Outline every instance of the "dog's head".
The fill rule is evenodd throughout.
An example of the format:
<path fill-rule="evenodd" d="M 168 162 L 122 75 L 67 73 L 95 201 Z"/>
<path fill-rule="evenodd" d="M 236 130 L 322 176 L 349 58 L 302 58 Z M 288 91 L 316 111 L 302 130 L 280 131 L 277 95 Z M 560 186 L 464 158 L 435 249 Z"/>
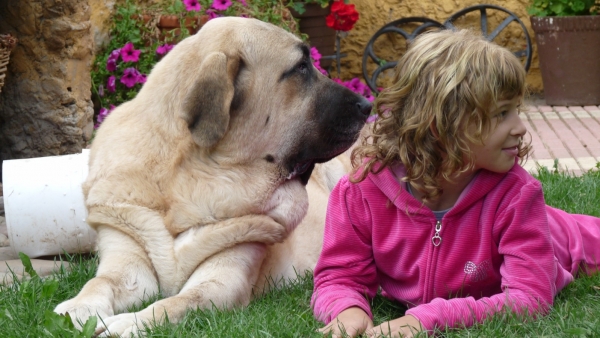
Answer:
<path fill-rule="evenodd" d="M 175 88 L 174 101 L 180 105 L 174 107 L 179 118 L 184 121 L 196 146 L 206 150 L 211 158 L 223 165 L 232 166 L 263 161 L 269 165 L 281 181 L 299 179 L 306 183 L 315 163 L 324 162 L 343 152 L 355 141 L 372 106 L 367 100 L 324 76 L 312 65 L 308 46 L 292 34 L 278 27 L 253 19 L 228 17 L 211 20 L 194 36 L 183 41 L 165 57 L 171 59 L 158 65 L 149 81 L 163 81 L 164 88 Z"/>
<path fill-rule="evenodd" d="M 369 101 L 324 76 L 312 65 L 308 46 L 292 34 L 278 27 L 253 19 L 227 17 L 211 20 L 195 35 L 182 41 L 154 67 L 142 89 L 134 100 L 119 107 L 104 122 L 96 138 L 107 138 L 102 129 L 119 130 L 130 139 L 133 134 L 145 151 L 144 156 L 123 156 L 121 161 L 138 161 L 132 165 L 144 172 L 155 172 L 149 179 L 164 177 L 163 187 L 172 191 L 168 201 L 181 201 L 190 208 L 183 211 L 173 205 L 163 206 L 188 221 L 197 217 L 221 219 L 252 213 L 265 213 L 283 224 L 293 227 L 302 219 L 307 209 L 306 185 L 315 163 L 324 162 L 343 152 L 354 143 L 372 107 Z M 118 140 L 102 141 L 114 146 Z M 171 223 L 186 223 L 178 220 Z"/>

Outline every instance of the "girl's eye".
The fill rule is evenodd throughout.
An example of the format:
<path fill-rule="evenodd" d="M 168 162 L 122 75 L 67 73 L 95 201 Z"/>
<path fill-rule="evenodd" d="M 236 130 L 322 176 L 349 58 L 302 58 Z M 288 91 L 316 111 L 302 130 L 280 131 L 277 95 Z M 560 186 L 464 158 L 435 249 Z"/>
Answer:
<path fill-rule="evenodd" d="M 496 117 L 499 117 L 497 118 L 502 119 L 506 117 L 508 113 L 508 111 L 504 110 L 506 111 L 503 111 L 496 115 Z"/>

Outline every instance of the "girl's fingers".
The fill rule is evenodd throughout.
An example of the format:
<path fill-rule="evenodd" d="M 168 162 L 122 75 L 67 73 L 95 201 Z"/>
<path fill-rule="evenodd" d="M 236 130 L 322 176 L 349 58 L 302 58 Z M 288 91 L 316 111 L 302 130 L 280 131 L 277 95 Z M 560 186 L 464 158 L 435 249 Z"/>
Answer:
<path fill-rule="evenodd" d="M 326 325 L 326 326 L 316 330 L 317 332 L 322 334 L 325 335 L 331 332 L 332 330 L 332 325 L 330 324 L 328 325 Z"/>

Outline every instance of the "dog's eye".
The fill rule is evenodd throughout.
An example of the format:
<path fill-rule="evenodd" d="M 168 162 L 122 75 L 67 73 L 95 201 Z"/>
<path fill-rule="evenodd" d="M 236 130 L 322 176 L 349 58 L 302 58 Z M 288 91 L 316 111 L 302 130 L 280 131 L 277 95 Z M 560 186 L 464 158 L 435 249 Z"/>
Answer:
<path fill-rule="evenodd" d="M 308 71 L 308 63 L 305 61 L 304 61 L 297 65 L 297 70 L 303 74 L 306 74 Z"/>

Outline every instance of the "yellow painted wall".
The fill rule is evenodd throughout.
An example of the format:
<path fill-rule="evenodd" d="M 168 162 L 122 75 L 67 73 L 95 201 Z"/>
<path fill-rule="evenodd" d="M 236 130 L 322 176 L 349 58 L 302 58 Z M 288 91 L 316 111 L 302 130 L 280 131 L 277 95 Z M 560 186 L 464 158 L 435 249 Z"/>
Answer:
<path fill-rule="evenodd" d="M 442 23 L 454 13 L 467 7 L 484 3 L 501 6 L 514 13 L 525 25 L 530 35 L 533 49 L 533 60 L 527 78 L 529 89 L 532 93 L 541 92 L 543 89 L 541 75 L 535 50 L 535 38 L 530 26 L 529 17 L 526 10 L 530 0 L 491 0 L 484 2 L 473 0 L 350 0 L 355 6 L 360 15 L 360 19 L 355 26 L 341 42 L 341 52 L 348 55 L 341 60 L 342 78 L 362 77 L 362 58 L 365 47 L 373 34 L 386 23 L 405 17 L 426 17 Z M 514 50 L 523 49 L 514 47 L 515 43 L 522 44 L 525 40 L 523 31 L 517 23 L 512 23 L 496 42 L 505 45 L 513 45 Z M 383 49 L 389 50 L 399 45 L 398 41 L 385 40 L 378 40 L 376 52 L 384 53 Z M 479 27 L 479 14 L 474 22 L 471 16 L 456 25 L 459 27 L 465 27 L 474 23 Z M 494 11 L 489 11 L 491 26 L 496 27 L 499 19 L 505 18 L 497 12 L 494 16 Z M 391 59 L 396 58 L 393 54 L 386 56 Z M 402 52 L 402 46 L 398 50 L 396 55 Z M 371 65 L 370 70 L 376 67 Z"/>

